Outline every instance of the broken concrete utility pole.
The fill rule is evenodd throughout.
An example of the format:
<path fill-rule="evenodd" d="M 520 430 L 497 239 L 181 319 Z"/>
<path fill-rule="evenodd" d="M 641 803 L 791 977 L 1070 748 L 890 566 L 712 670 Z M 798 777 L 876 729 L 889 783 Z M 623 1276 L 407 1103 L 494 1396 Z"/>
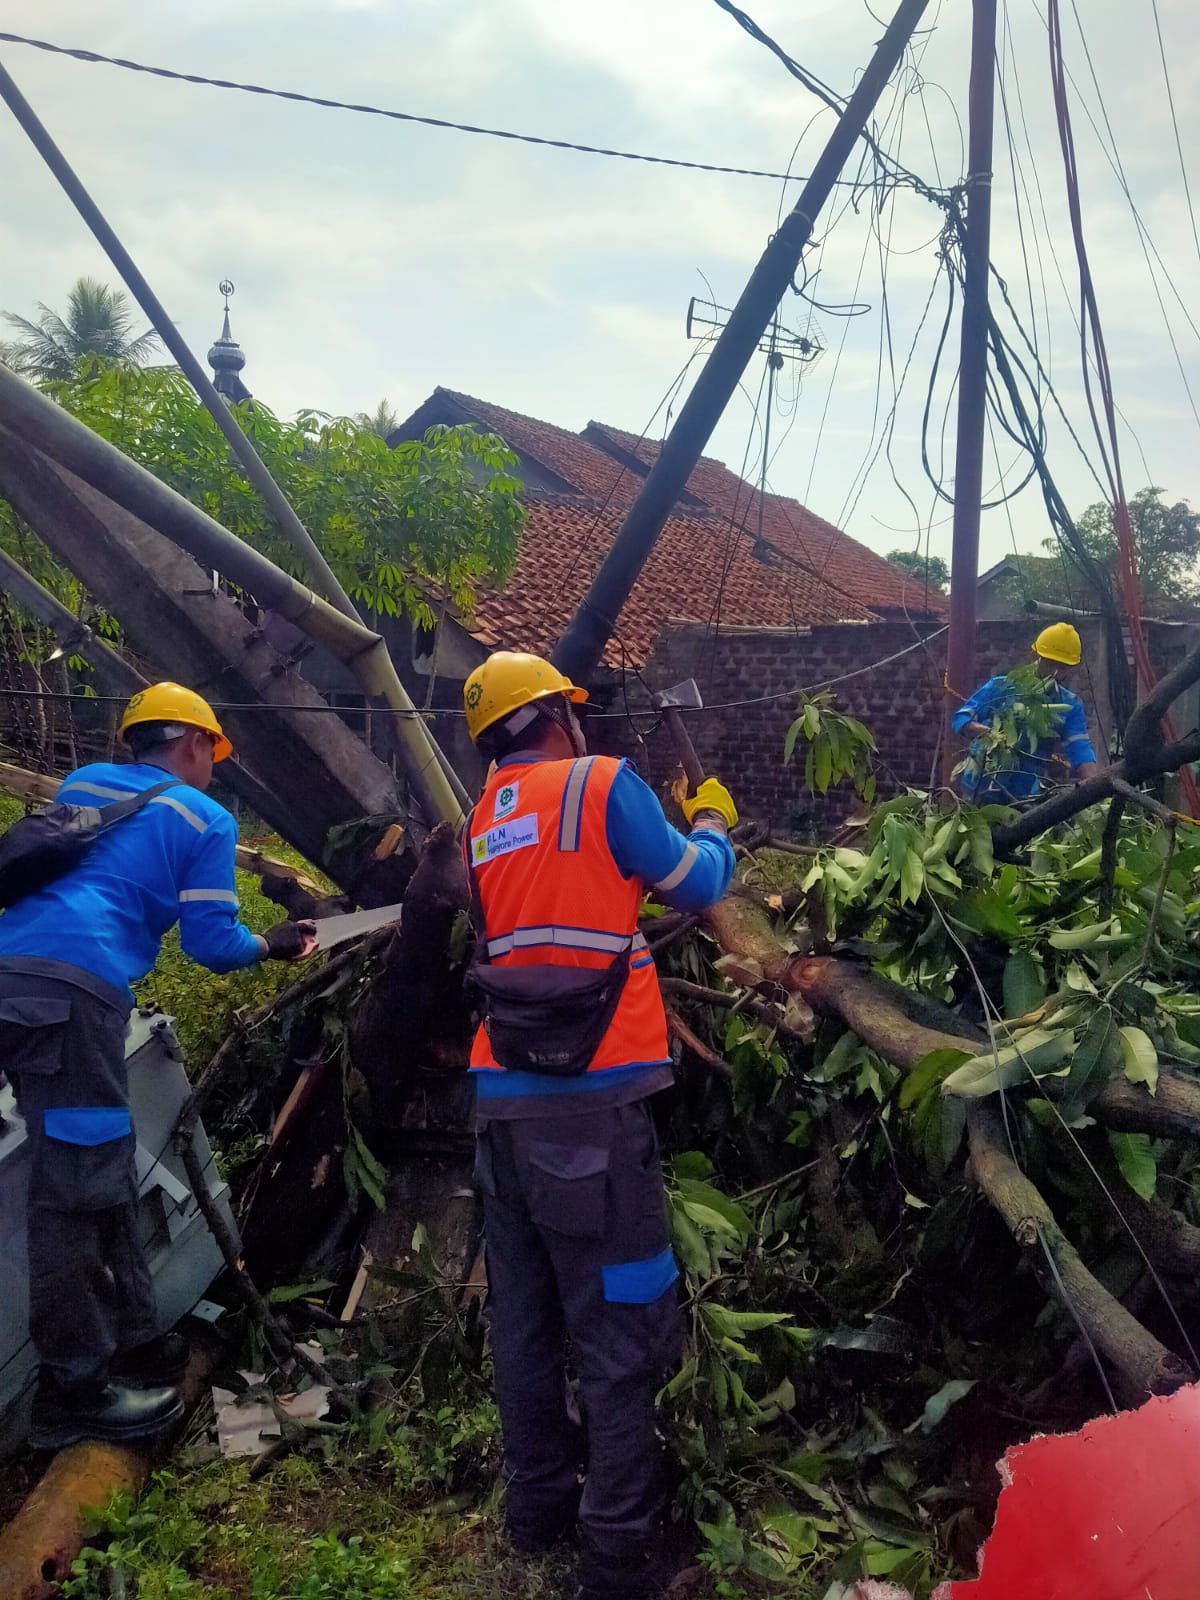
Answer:
<path fill-rule="evenodd" d="M 793 278 L 812 233 L 816 219 L 925 10 L 929 0 L 903 0 L 850 98 L 796 205 L 769 242 L 680 413 L 604 561 L 553 653 L 554 664 L 573 680 L 585 683 L 596 667 L 621 611 L 664 525 Z"/>
<path fill-rule="evenodd" d="M 400 733 L 414 757 L 408 774 L 416 797 L 427 815 L 457 824 L 462 814 L 443 774 L 427 731 L 400 684 L 382 637 L 356 619 L 349 618 L 234 535 L 10 371 L 0 366 L 0 437 L 34 448 L 31 456 L 9 449 L 0 490 L 19 507 L 24 478 L 32 478 L 35 464 L 48 458 L 187 552 L 209 570 L 218 570 L 331 650 L 353 670 L 367 695 L 378 696 L 399 715 Z M 130 587 L 104 599 L 122 621 L 137 597 L 136 574 Z M 81 571 L 77 557 L 63 556 L 92 591 L 98 592 L 99 574 Z M 28 520 L 37 528 L 37 515 L 25 511 Z"/>
<path fill-rule="evenodd" d="M 949 630 L 945 682 L 948 694 L 942 765 L 943 783 L 949 785 L 956 753 L 949 719 L 974 688 L 974 658 L 984 439 L 987 397 L 988 307 L 997 0 L 974 0 L 969 102 L 969 145 L 963 261 L 963 305 L 961 325 Z"/>
<path fill-rule="evenodd" d="M 335 573 L 260 458 L 121 241 L 5 68 L 0 64 L 0 95 L 109 257 L 217 425 L 284 536 L 293 545 L 324 598 L 351 620 L 362 620 Z M 465 791 L 418 715 L 384 646 L 369 661 L 369 675 L 359 674 L 364 689 L 391 708 L 405 713 L 400 731 L 408 769 L 417 797 L 431 824 L 440 818 L 458 824 L 462 820 Z"/>

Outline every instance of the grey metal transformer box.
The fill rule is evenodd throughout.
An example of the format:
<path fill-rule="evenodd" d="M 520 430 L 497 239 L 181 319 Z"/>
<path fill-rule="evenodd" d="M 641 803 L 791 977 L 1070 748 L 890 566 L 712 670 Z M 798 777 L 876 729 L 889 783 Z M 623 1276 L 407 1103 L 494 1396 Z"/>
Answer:
<path fill-rule="evenodd" d="M 153 1278 L 160 1331 L 170 1327 L 195 1306 L 222 1268 L 223 1259 L 191 1191 L 183 1165 L 173 1146 L 172 1131 L 190 1090 L 170 1017 L 151 1011 L 132 1012 L 125 1046 L 132 1117 L 137 1140 L 136 1161 L 140 1192 L 139 1227 Z M 27 1431 L 37 1359 L 29 1339 L 26 1213 L 29 1161 L 24 1126 L 10 1086 L 0 1087 L 0 1457 L 18 1447 Z M 208 1188 L 233 1228 L 227 1185 L 220 1179 L 204 1129 L 198 1125 L 195 1140 Z"/>

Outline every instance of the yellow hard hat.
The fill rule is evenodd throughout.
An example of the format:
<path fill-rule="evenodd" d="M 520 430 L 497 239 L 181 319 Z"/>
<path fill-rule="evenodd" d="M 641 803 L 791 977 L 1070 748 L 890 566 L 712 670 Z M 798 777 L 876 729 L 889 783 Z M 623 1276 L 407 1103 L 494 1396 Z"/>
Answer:
<path fill-rule="evenodd" d="M 582 703 L 588 699 L 587 692 L 575 685 L 547 660 L 532 654 L 499 650 L 470 674 L 464 686 L 464 700 L 468 732 L 473 741 L 489 727 L 524 706 L 553 695 L 564 695 L 573 702 Z"/>
<path fill-rule="evenodd" d="M 176 723 L 206 731 L 215 737 L 213 760 L 220 763 L 234 753 L 232 744 L 225 735 L 211 706 L 197 693 L 179 684 L 167 681 L 152 685 L 134 695 L 124 710 L 117 732 L 123 743 L 128 729 L 138 724 L 155 723 Z"/>
<path fill-rule="evenodd" d="M 1047 626 L 1037 637 L 1032 648 L 1037 655 L 1064 665 L 1075 666 L 1080 662 L 1082 652 L 1080 636 L 1072 625 L 1063 620 Z"/>

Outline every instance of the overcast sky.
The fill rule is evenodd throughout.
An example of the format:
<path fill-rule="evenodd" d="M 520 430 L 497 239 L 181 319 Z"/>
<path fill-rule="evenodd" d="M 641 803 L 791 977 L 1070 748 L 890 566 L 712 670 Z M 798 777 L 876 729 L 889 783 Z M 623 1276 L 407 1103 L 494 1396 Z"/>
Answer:
<path fill-rule="evenodd" d="M 234 279 L 233 330 L 247 351 L 246 382 L 274 410 L 367 411 L 384 395 L 403 417 L 440 383 L 575 429 L 593 418 L 641 432 L 690 357 L 684 318 L 692 294 L 732 305 L 777 219 L 785 186 L 768 180 L 702 174 L 550 150 L 164 81 L 1 44 L 0 54 L 199 353 L 220 330 L 219 278 Z M 572 140 L 731 165 L 808 173 L 832 122 L 800 85 L 710 0 L 171 0 L 6 0 L 3 28 L 168 67 Z M 841 189 L 821 219 L 816 300 L 869 308 L 850 319 L 787 297 L 783 326 L 817 334 L 824 348 L 812 366 L 784 369 L 771 422 L 769 481 L 881 551 L 915 543 L 932 521 L 930 549 L 949 557 L 949 508 L 936 505 L 920 461 L 921 415 L 945 306 L 944 279 L 916 336 L 937 272 L 938 211 L 924 198 L 903 192 L 876 218 Z M 1152 279 L 1134 220 L 1087 112 L 1104 124 L 1070 0 L 1063 5 L 1088 241 L 1119 402 L 1129 425 L 1121 440 L 1129 493 L 1151 479 L 1174 497 L 1200 497 L 1196 421 L 1183 376 L 1200 399 L 1200 262 L 1175 149 L 1151 0 L 1080 0 L 1096 75 L 1132 196 L 1165 269 Z M 993 258 L 1030 326 L 1072 423 L 1096 457 L 1081 386 L 1074 263 L 1050 93 L 1042 0 L 1002 0 L 1002 99 L 998 96 Z M 0 308 L 31 314 L 38 299 L 58 308 L 76 276 L 116 277 L 21 133 L 0 119 Z M 919 69 L 880 102 L 883 141 L 931 184 L 961 178 L 971 5 L 965 0 L 930 0 L 935 29 L 914 43 Z M 749 10 L 794 56 L 838 90 L 848 90 L 882 30 L 859 0 L 750 0 Z M 1157 0 L 1185 154 L 1195 157 L 1200 111 L 1194 91 L 1200 51 L 1190 0 Z M 719 427 L 709 452 L 755 477 L 762 449 L 761 361 Z M 1036 487 L 985 516 L 982 561 L 1038 547 L 1048 530 Z M 1049 460 L 1074 511 L 1098 495 L 1062 421 L 1049 415 Z M 953 420 L 942 429 L 958 355 L 956 326 L 931 412 L 930 450 L 953 470 Z M 894 396 L 886 343 L 880 382 L 883 280 L 896 375 L 916 342 L 889 449 L 876 453 Z M 1016 451 L 998 437 L 999 467 L 1011 470 Z M 1003 103 L 1015 136 L 1016 185 Z M 985 482 L 999 476 L 990 443 Z"/>

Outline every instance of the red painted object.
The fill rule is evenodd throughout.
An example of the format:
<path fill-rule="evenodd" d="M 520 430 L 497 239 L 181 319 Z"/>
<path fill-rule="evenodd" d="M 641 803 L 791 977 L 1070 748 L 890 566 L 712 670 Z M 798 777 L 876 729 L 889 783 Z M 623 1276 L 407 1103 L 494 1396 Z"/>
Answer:
<path fill-rule="evenodd" d="M 1200 1600 L 1200 1385 L 1191 1385 L 1170 1396 L 1153 1398 L 1137 1410 L 1094 1420 L 1074 1435 L 1046 1435 L 1007 1452 L 999 1468 L 1004 1482 L 993 1531 L 980 1553 L 980 1576 L 977 1580 L 942 1584 L 933 1600 Z"/>

